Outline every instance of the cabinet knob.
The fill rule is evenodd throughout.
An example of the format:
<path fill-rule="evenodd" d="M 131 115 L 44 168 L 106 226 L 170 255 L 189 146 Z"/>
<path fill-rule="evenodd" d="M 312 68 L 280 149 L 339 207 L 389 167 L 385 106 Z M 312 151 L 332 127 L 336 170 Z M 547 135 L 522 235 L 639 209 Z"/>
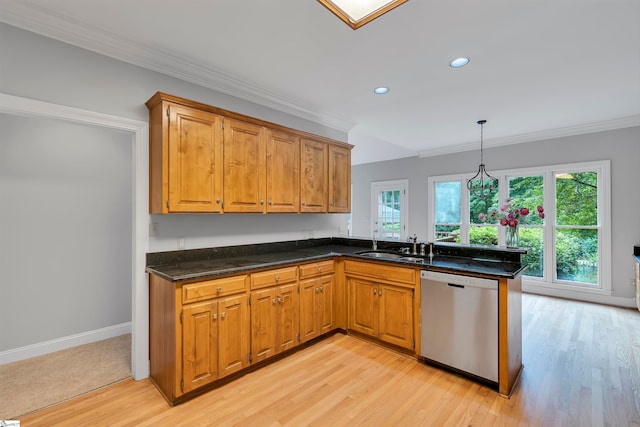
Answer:
<path fill-rule="evenodd" d="M 378 293 L 379 296 L 382 296 L 382 290 L 379 290 Z"/>
<path fill-rule="evenodd" d="M 268 204 L 271 205 L 273 204 L 271 199 L 270 201 L 269 199 Z"/>
<path fill-rule="evenodd" d="M 319 293 L 320 292 L 319 288 L 315 288 L 316 293 Z"/>
<path fill-rule="evenodd" d="M 226 312 L 222 312 L 221 314 L 221 318 L 223 318 L 223 320 L 226 316 Z"/>
<path fill-rule="evenodd" d="M 307 202 L 303 201 L 301 203 L 303 206 L 307 204 L 305 203 Z"/>
<path fill-rule="evenodd" d="M 218 319 L 217 318 L 217 313 L 214 313 L 212 317 L 213 317 L 214 320 Z"/>
<path fill-rule="evenodd" d="M 272 304 L 276 304 L 276 300 L 277 302 L 276 298 L 273 298 L 272 300 Z"/>
<path fill-rule="evenodd" d="M 265 204 L 264 203 L 264 199 L 261 199 L 260 202 L 261 205 Z"/>
<path fill-rule="evenodd" d="M 222 290 L 222 288 L 221 287 L 217 287 L 217 289 L 216 289 L 219 294 Z"/>
<path fill-rule="evenodd" d="M 216 200 L 216 204 L 217 202 L 219 204 L 221 201 L 220 197 L 219 199 L 218 197 Z"/>
<path fill-rule="evenodd" d="M 279 281 L 280 280 L 279 275 L 276 275 L 275 277 L 275 281 Z"/>
<path fill-rule="evenodd" d="M 282 303 L 282 297 L 278 297 L 277 299 L 279 303 Z"/>
<path fill-rule="evenodd" d="M 376 295 L 377 293 L 376 289 L 373 289 L 373 294 Z"/>
<path fill-rule="evenodd" d="M 322 267 L 317 267 L 317 271 L 320 272 L 324 271 L 323 270 Z"/>

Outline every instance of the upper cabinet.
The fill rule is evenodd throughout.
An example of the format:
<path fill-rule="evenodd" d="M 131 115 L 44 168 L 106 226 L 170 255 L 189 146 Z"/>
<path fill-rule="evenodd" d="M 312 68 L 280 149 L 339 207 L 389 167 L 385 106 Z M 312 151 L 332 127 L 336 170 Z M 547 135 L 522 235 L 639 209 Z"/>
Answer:
<path fill-rule="evenodd" d="M 301 202 L 300 211 L 311 213 L 323 213 L 328 212 L 328 148 L 327 144 L 308 138 L 302 138 L 301 147 L 302 154 L 301 163 Z"/>
<path fill-rule="evenodd" d="M 196 212 L 222 212 L 222 186 L 223 182 L 222 155 L 223 151 L 222 116 L 167 101 L 163 101 L 151 109 L 150 146 L 150 213 Z"/>
<path fill-rule="evenodd" d="M 150 111 L 150 213 L 305 213 L 350 212 L 350 195 L 351 145 L 180 98 L 158 92 L 146 104 Z"/>
<path fill-rule="evenodd" d="M 328 212 L 335 213 L 346 213 L 350 212 L 351 172 L 351 149 L 339 146 L 329 145 L 328 150 Z"/>
<path fill-rule="evenodd" d="M 266 212 L 271 213 L 295 213 L 300 211 L 300 137 L 294 133 L 279 130 L 267 129 L 266 174 L 266 197 L 267 201 Z"/>
<path fill-rule="evenodd" d="M 266 149 L 265 142 L 264 128 L 254 124 L 232 119 L 224 119 L 224 153 L 223 157 L 224 183 L 224 212 L 251 213 L 263 213 L 265 206 L 265 183 L 266 179 L 265 164 Z"/>

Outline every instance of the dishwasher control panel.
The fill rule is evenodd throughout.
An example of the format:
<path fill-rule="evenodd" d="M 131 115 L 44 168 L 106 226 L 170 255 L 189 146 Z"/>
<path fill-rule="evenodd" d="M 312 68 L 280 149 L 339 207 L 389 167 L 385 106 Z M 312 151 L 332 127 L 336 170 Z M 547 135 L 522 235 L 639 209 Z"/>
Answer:
<path fill-rule="evenodd" d="M 422 270 L 421 273 L 421 279 L 449 283 L 457 285 L 477 287 L 491 289 L 497 289 L 498 284 L 497 280 L 474 277 L 456 274 L 438 272 L 426 270 Z"/>

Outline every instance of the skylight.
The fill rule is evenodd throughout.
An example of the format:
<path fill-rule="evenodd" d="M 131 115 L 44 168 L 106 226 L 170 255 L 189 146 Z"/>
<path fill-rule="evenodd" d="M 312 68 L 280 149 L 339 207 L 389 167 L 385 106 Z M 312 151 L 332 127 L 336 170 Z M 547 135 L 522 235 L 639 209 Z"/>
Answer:
<path fill-rule="evenodd" d="M 408 0 L 317 0 L 342 20 L 354 29 L 356 29 L 407 1 Z"/>

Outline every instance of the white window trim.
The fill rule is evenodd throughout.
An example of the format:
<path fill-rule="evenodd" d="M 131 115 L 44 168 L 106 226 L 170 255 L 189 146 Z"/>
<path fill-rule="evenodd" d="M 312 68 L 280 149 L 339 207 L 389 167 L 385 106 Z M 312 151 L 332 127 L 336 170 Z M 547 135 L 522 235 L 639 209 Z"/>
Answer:
<path fill-rule="evenodd" d="M 400 208 L 400 219 L 401 223 L 400 236 L 399 240 L 404 241 L 407 239 L 408 213 L 409 188 L 408 183 L 408 179 L 403 179 L 401 180 L 396 180 L 372 182 L 371 185 L 371 195 L 370 199 L 371 203 L 370 210 L 370 235 L 378 237 L 376 226 L 375 226 L 378 213 L 377 212 L 377 193 L 383 190 L 387 191 L 401 189 Z"/>
<path fill-rule="evenodd" d="M 598 288 L 574 284 L 564 281 L 555 281 L 555 275 L 554 256 L 545 256 L 544 277 L 540 278 L 529 276 L 523 276 L 523 290 L 547 289 L 553 291 L 554 295 L 571 297 L 571 293 L 582 293 L 608 296 L 612 294 L 611 243 L 611 188 L 610 163 L 608 160 L 590 162 L 562 164 L 516 169 L 495 170 L 491 171 L 492 175 L 499 177 L 499 200 L 504 200 L 507 196 L 507 178 L 513 176 L 544 175 L 544 204 L 546 216 L 549 220 L 543 225 L 544 241 L 544 254 L 551 254 L 554 249 L 555 217 L 555 183 L 553 177 L 555 172 L 571 170 L 576 172 L 585 171 L 598 171 L 598 226 L 601 231 L 598 250 L 600 258 Z M 461 243 L 468 243 L 468 235 L 469 219 L 464 216 L 469 210 L 469 193 L 466 189 L 466 181 L 473 173 L 429 177 L 427 189 L 429 202 L 427 218 L 428 240 L 434 241 L 435 215 L 435 184 L 439 182 L 456 181 L 462 181 L 461 208 Z M 504 230 L 499 227 L 499 239 L 504 243 Z"/>

